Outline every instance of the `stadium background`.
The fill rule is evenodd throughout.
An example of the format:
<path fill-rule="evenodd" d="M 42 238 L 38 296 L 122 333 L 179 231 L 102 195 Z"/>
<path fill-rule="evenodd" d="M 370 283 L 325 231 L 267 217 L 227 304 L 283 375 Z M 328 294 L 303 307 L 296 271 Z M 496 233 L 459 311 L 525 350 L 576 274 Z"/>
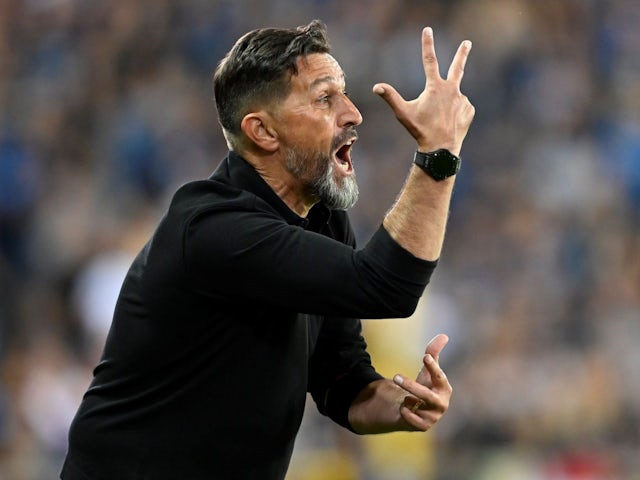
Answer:
<path fill-rule="evenodd" d="M 423 347 L 432 335 L 443 330 L 452 338 L 441 360 L 455 389 L 450 411 L 430 434 L 359 438 L 336 430 L 309 405 L 293 460 L 290 479 L 586 480 L 640 479 L 640 84 L 640 4 L 634 0 L 350 0 L 265 1 L 165 0 L 1 0 L 0 5 L 0 480 L 35 480 L 56 478 L 65 449 L 67 428 L 97 358 L 124 270 L 164 210 L 174 189 L 183 182 L 208 175 L 226 152 L 211 100 L 210 76 L 216 63 L 241 33 L 259 26 L 296 26 L 318 17 L 327 23 L 334 53 L 348 75 L 348 90 L 365 118 L 355 156 L 362 197 L 352 216 L 361 243 L 376 227 L 406 175 L 414 145 L 370 87 L 385 80 L 410 98 L 423 86 L 419 41 L 422 26 L 434 26 L 440 65 L 446 68 L 459 42 L 468 37 L 474 44 L 462 87 L 478 110 L 463 150 L 463 167 L 457 183 L 443 258 L 417 313 L 409 320 L 367 322 L 365 327 L 375 362 L 384 374 L 416 372 Z"/>

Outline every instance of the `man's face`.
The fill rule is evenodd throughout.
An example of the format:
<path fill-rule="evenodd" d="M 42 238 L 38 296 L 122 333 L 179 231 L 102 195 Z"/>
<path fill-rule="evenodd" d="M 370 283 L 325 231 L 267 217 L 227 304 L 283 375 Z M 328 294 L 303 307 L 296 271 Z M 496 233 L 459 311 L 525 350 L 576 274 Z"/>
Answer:
<path fill-rule="evenodd" d="M 360 113 L 346 95 L 344 75 L 336 60 L 328 54 L 312 54 L 303 59 L 298 59 L 298 74 L 291 77 L 291 92 L 278 109 L 279 131 L 281 142 L 285 151 L 286 167 L 301 184 L 305 190 L 333 209 L 347 209 L 354 205 L 358 196 L 358 189 L 351 157 L 351 146 L 357 139 L 356 127 L 362 120 Z"/>

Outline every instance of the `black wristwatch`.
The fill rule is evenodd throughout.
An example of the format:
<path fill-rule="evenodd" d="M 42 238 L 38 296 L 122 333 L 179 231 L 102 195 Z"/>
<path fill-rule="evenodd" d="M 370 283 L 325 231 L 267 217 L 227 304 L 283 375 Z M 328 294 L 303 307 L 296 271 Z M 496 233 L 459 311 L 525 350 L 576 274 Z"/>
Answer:
<path fill-rule="evenodd" d="M 460 169 L 461 161 L 459 157 L 453 154 L 449 150 L 443 149 L 439 149 L 432 152 L 425 153 L 416 151 L 414 158 L 414 163 L 423 169 L 430 176 L 437 181 L 441 181 L 458 173 Z"/>

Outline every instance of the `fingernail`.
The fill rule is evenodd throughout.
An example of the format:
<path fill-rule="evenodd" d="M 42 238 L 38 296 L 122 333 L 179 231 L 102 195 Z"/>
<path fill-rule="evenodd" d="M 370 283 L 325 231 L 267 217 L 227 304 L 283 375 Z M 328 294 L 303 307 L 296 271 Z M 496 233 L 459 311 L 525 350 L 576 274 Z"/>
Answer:
<path fill-rule="evenodd" d="M 426 354 L 424 358 L 424 361 L 428 363 L 432 363 L 434 360 L 431 354 Z"/>
<path fill-rule="evenodd" d="M 424 33 L 428 36 L 433 36 L 433 31 L 431 27 L 427 27 L 424 29 Z"/>
<path fill-rule="evenodd" d="M 471 49 L 472 47 L 472 42 L 468 40 L 465 40 L 464 43 L 466 48 Z"/>
<path fill-rule="evenodd" d="M 384 94 L 384 88 L 380 86 L 376 86 L 378 87 L 374 87 L 374 93 L 381 95 Z"/>
<path fill-rule="evenodd" d="M 402 385 L 403 381 L 402 377 L 399 375 L 395 375 L 393 378 L 394 383 L 396 383 L 398 385 Z"/>

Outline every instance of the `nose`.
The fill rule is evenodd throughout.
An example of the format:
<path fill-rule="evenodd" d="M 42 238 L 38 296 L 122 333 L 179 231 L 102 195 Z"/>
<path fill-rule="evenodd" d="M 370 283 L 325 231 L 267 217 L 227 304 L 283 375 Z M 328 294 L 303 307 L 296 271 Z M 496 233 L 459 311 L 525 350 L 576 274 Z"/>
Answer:
<path fill-rule="evenodd" d="M 352 126 L 356 126 L 361 124 L 363 119 L 360 112 L 350 98 L 343 94 L 344 106 L 344 110 L 339 117 L 340 127 Z"/>

